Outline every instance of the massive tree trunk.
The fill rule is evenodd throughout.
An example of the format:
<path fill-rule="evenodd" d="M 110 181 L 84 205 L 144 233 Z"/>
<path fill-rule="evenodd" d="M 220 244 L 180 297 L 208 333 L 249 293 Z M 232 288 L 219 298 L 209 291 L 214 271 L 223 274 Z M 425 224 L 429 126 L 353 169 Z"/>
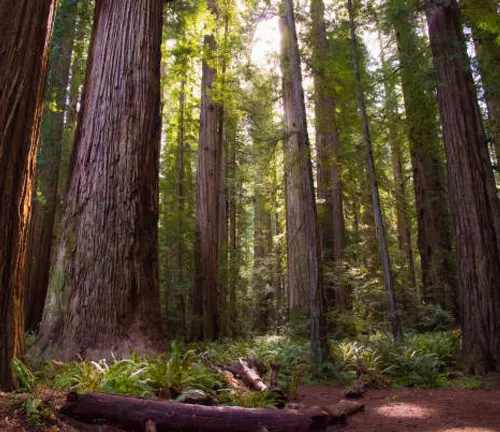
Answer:
<path fill-rule="evenodd" d="M 0 389 L 6 391 L 12 389 L 11 359 L 24 356 L 23 284 L 24 284 L 27 239 L 36 150 L 39 135 L 43 96 L 55 4 L 54 0 L 21 0 L 14 5 L 10 1 L 0 0 L 0 117 L 0 237 L 2 242 L 0 246 Z"/>
<path fill-rule="evenodd" d="M 393 284 L 390 261 L 382 216 L 379 193 L 374 162 L 372 148 L 369 126 L 360 74 L 356 37 L 356 32 L 352 2 L 348 0 L 348 5 L 353 63 L 356 83 L 356 89 L 359 109 L 363 127 L 363 138 L 367 160 L 367 166 L 370 180 L 372 203 L 379 247 L 380 256 L 384 277 L 388 300 L 390 319 L 393 335 L 396 342 L 400 343 L 402 339 L 402 333 L 397 312 L 396 301 Z"/>
<path fill-rule="evenodd" d="M 425 50 L 425 44 L 418 38 L 415 28 L 416 17 L 413 16 L 412 0 L 409 5 L 403 9 L 394 7 L 398 12 L 391 19 L 395 32 L 399 59 L 401 66 L 401 74 L 413 172 L 418 229 L 418 246 L 421 259 L 423 290 L 423 300 L 439 304 L 446 310 L 455 313 L 457 305 L 456 284 L 456 262 L 452 248 L 452 227 L 445 181 L 446 174 L 437 119 L 437 111 L 433 90 L 435 86 L 430 77 L 430 66 L 422 55 L 416 56 L 414 53 Z"/>
<path fill-rule="evenodd" d="M 111 355 L 126 356 L 133 350 L 144 353 L 156 353 L 161 347 L 161 329 L 159 305 L 157 246 L 158 193 L 158 170 L 160 127 L 160 56 L 163 0 L 125 0 L 120 2 L 98 0 L 95 9 L 94 25 L 81 112 L 77 128 L 72 161 L 72 173 L 66 196 L 50 279 L 48 296 L 38 342 L 42 348 L 50 346 L 55 357 L 66 361 L 77 358 L 100 359 Z"/>
<path fill-rule="evenodd" d="M 214 64 L 216 60 L 216 43 L 214 34 L 205 35 L 204 43 L 205 55 L 202 67 L 202 86 L 197 180 L 195 222 L 195 284 L 193 296 L 193 312 L 192 339 L 215 340 L 219 336 L 218 308 L 219 256 L 220 190 L 221 178 L 222 145 L 218 131 L 220 114 L 220 108 L 214 99 L 212 93 L 215 89 L 217 70 Z M 214 15 L 218 13 L 215 0 L 208 0 L 208 8 Z"/>
<path fill-rule="evenodd" d="M 324 256 L 337 261 L 343 258 L 344 254 L 345 242 L 342 189 L 340 174 L 340 142 L 336 124 L 335 103 L 328 64 L 329 56 L 324 17 L 324 5 L 322 0 L 312 0 L 310 8 L 311 18 L 311 28 L 310 35 L 312 47 L 312 61 L 314 84 L 315 102 L 316 142 L 318 166 L 317 170 L 318 198 L 325 200 L 326 213 L 325 218 L 330 226 L 322 228 L 322 241 L 324 248 Z"/>
<path fill-rule="evenodd" d="M 461 304 L 460 311 L 463 335 L 463 355 L 467 369 L 471 372 L 485 373 L 500 369 L 500 291 L 499 287 L 500 273 L 500 231 L 499 206 L 480 113 L 477 102 L 458 13 L 456 0 L 430 1 L 425 2 L 429 33 L 438 83 L 438 97 L 447 161 L 449 190 L 455 229 L 459 274 L 459 284 Z"/>
<path fill-rule="evenodd" d="M 319 237 L 309 141 L 308 136 L 300 60 L 292 0 L 282 0 L 282 16 L 280 20 L 280 28 L 282 36 L 282 46 L 281 50 L 283 85 L 285 141 L 285 169 L 288 271 L 290 302 L 291 310 L 309 314 L 310 326 L 311 352 L 313 361 L 320 362 L 325 359 L 327 349 L 325 315 L 325 302 L 322 277 L 321 260 L 321 246 Z"/>
<path fill-rule="evenodd" d="M 46 101 L 42 125 L 40 146 L 38 157 L 40 161 L 36 169 L 36 189 L 40 190 L 41 196 L 34 195 L 32 216 L 29 231 L 27 262 L 27 274 L 25 286 L 25 321 L 26 329 L 36 330 L 42 318 L 49 276 L 50 258 L 54 223 L 57 204 L 59 173 L 64 127 L 64 117 L 67 103 L 66 98 L 70 75 L 70 71 L 75 33 L 75 26 L 77 17 L 74 1 L 66 0 L 61 2 L 57 12 L 47 84 Z"/>

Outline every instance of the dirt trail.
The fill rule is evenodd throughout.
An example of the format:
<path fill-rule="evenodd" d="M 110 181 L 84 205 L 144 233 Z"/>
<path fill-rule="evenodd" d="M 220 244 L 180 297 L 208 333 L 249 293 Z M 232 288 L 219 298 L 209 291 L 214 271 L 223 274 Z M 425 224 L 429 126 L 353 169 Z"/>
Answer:
<path fill-rule="evenodd" d="M 500 432 L 500 390 L 452 390 L 428 389 L 379 390 L 369 389 L 362 400 L 366 406 L 365 411 L 349 417 L 349 424 L 345 426 L 331 426 L 328 431 L 363 432 L 403 432 L 407 431 L 426 432 Z M 299 393 L 300 401 L 307 406 L 332 404 L 342 398 L 344 393 L 342 389 L 325 386 L 302 386 Z"/>

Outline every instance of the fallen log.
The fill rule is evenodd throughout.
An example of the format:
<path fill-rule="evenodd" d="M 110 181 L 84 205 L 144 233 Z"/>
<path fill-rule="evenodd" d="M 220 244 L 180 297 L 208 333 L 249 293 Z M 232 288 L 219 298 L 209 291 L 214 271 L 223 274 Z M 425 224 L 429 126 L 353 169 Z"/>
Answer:
<path fill-rule="evenodd" d="M 319 407 L 297 411 L 289 410 L 255 409 L 232 407 L 209 407 L 198 405 L 189 405 L 129 396 L 110 394 L 95 392 L 84 394 L 79 394 L 72 392 L 68 394 L 66 403 L 61 409 L 61 413 L 69 417 L 88 423 L 97 423 L 114 425 L 129 431 L 184 432 L 260 432 L 264 431 L 275 432 L 306 432 L 310 431 L 325 432 L 328 424 L 328 413 Z"/>
<path fill-rule="evenodd" d="M 263 368 L 258 368 L 255 362 L 250 359 L 238 358 L 238 364 L 240 369 L 240 373 L 244 383 L 251 389 L 258 391 L 266 391 L 268 387 L 267 386 L 258 372 L 266 373 L 264 368 L 264 372 L 261 372 Z"/>
<path fill-rule="evenodd" d="M 359 411 L 364 411 L 364 404 L 352 400 L 342 399 L 340 401 L 333 405 L 322 407 L 322 409 L 328 413 L 328 418 L 329 424 L 347 424 L 347 417 Z"/>

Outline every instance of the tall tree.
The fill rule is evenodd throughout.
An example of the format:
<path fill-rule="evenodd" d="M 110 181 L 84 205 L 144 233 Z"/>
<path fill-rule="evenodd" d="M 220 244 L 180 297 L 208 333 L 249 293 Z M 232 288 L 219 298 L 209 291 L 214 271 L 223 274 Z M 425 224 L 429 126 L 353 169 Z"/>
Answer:
<path fill-rule="evenodd" d="M 481 82 L 484 89 L 484 95 L 487 107 L 489 124 L 488 132 L 495 149 L 497 170 L 500 170 L 500 46 L 499 42 L 500 32 L 500 15 L 498 9 L 498 1 L 494 0 L 468 0 L 461 3 L 461 8 L 471 28 L 481 77 Z"/>
<path fill-rule="evenodd" d="M 41 347 L 50 346 L 55 357 L 66 361 L 76 357 L 93 358 L 128 355 L 131 349 L 147 353 L 155 352 L 161 348 L 157 255 L 158 171 L 160 128 L 160 58 L 163 0 L 125 0 L 121 2 L 98 0 L 95 7 L 94 24 L 81 111 L 76 133 L 70 182 L 66 196 L 49 284 L 49 291 L 38 342 Z"/>
<path fill-rule="evenodd" d="M 397 312 L 396 300 L 394 290 L 390 261 L 382 216 L 378 186 L 373 155 L 371 138 L 362 84 L 357 50 L 356 31 L 352 0 L 348 0 L 348 7 L 350 27 L 352 54 L 359 110 L 362 121 L 363 129 L 363 139 L 366 153 L 368 173 L 370 178 L 370 183 L 372 202 L 374 217 L 377 233 L 380 257 L 383 271 L 389 307 L 390 319 L 393 335 L 396 342 L 400 343 L 402 339 L 402 333 Z"/>
<path fill-rule="evenodd" d="M 398 130 L 402 124 L 399 112 L 398 99 L 395 76 L 390 74 L 390 66 L 385 57 L 384 49 L 382 42 L 382 35 L 379 33 L 380 48 L 380 52 L 384 82 L 385 97 L 384 102 L 384 115 L 387 125 L 388 139 L 391 152 L 392 166 L 392 170 L 394 182 L 394 193 L 396 204 L 396 209 L 398 240 L 398 246 L 400 253 L 400 262 L 404 263 L 407 268 L 407 282 L 412 286 L 414 293 L 419 294 L 417 284 L 415 269 L 412 236 L 412 227 L 410 209 L 408 201 L 406 175 L 404 163 L 404 149 L 402 135 Z"/>
<path fill-rule="evenodd" d="M 325 257 L 337 261 L 343 258 L 345 245 L 345 228 L 343 210 L 342 186 L 340 172 L 340 141 L 336 123 L 335 101 L 331 84 L 332 80 L 329 64 L 330 58 L 325 26 L 324 9 L 324 4 L 322 0 L 311 0 L 310 8 L 311 18 L 310 41 L 312 48 L 312 61 L 314 85 L 315 103 L 316 144 L 318 161 L 317 165 L 318 199 L 325 199 L 325 218 L 328 225 L 322 229 L 322 240 L 325 250 Z"/>
<path fill-rule="evenodd" d="M 416 12 L 413 0 L 391 0 L 388 5 L 388 18 L 394 30 L 398 53 L 406 117 L 412 164 L 418 229 L 418 247 L 421 259 L 423 290 L 423 300 L 436 303 L 455 314 L 457 305 L 456 284 L 456 262 L 452 248 L 452 235 L 451 218 L 445 183 L 446 173 L 442 148 L 434 93 L 435 83 L 432 78 L 430 63 L 426 57 L 425 42 L 417 35 Z"/>
<path fill-rule="evenodd" d="M 55 0 L 42 0 L 34 2 L 29 0 L 21 0 L 15 5 L 6 0 L 1 0 L 0 5 L 0 64 L 0 202 L 1 206 L 0 219 L 0 235 L 2 239 L 0 250 L 0 388 L 8 392 L 13 386 L 11 359 L 24 356 L 23 288 L 25 269 L 25 258 L 35 160 L 42 110 L 42 104 L 55 5 Z"/>
<path fill-rule="evenodd" d="M 283 0 L 281 6 L 280 30 L 282 35 L 281 57 L 283 88 L 285 140 L 285 173 L 288 273 L 290 304 L 291 310 L 309 314 L 310 326 L 311 355 L 314 362 L 321 362 L 326 358 L 327 352 L 325 317 L 325 303 L 321 263 L 321 246 L 319 236 L 309 141 L 307 127 L 300 59 L 292 0 Z"/>
<path fill-rule="evenodd" d="M 425 3 L 429 34 L 438 84 L 438 98 L 448 169 L 448 184 L 455 230 L 458 262 L 460 298 L 460 312 L 463 335 L 463 354 L 466 367 L 472 372 L 485 373 L 500 369 L 500 292 L 498 284 L 500 277 L 500 232 L 499 205 L 481 117 L 467 57 L 466 48 L 459 19 L 458 6 L 456 0 L 429 0 Z"/>
<path fill-rule="evenodd" d="M 28 249 L 27 276 L 25 290 L 25 321 L 27 329 L 36 330 L 42 318 L 43 308 L 47 291 L 50 263 L 50 256 L 57 201 L 60 165 L 63 141 L 64 123 L 67 101 L 67 91 L 69 83 L 74 40 L 76 32 L 77 12 L 77 0 L 63 0 L 59 5 L 55 21 L 55 28 L 50 58 L 44 112 L 41 130 L 41 139 L 36 172 L 36 187 L 41 193 L 33 196 L 33 209 L 29 232 Z"/>
<path fill-rule="evenodd" d="M 215 85 L 217 76 L 216 52 L 217 48 L 215 36 L 213 32 L 204 36 L 204 56 L 202 68 L 202 90 L 200 114 L 200 125 L 196 195 L 195 230 L 195 283 L 193 297 L 193 321 L 191 338 L 196 339 L 205 339 L 212 340 L 218 338 L 219 328 L 217 307 L 218 301 L 219 259 L 220 190 L 221 181 L 222 147 L 219 131 L 220 106 L 214 98 Z M 218 14 L 216 0 L 208 0 L 208 9 L 216 18 Z"/>

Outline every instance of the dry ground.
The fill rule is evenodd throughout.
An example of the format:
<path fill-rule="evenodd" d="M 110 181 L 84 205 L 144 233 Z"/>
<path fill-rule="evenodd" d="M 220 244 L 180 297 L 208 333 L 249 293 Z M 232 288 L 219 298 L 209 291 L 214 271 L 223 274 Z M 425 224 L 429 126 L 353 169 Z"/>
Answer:
<path fill-rule="evenodd" d="M 477 390 L 402 389 L 404 390 L 386 389 L 381 390 L 369 389 L 362 400 L 366 406 L 365 411 L 350 416 L 348 425 L 330 427 L 328 431 L 357 432 L 404 432 L 408 431 L 423 432 L 500 432 L 500 386 L 493 389 Z M 344 393 L 343 389 L 326 386 L 301 386 L 299 393 L 300 402 L 307 406 L 331 405 L 341 399 Z M 24 418 L 12 407 L 12 398 L 5 394 L 0 393 L 0 432 L 29 432 L 38 430 L 27 426 Z M 96 427 L 68 421 L 63 418 L 56 418 L 54 428 L 37 429 L 46 432 L 78 432 L 119 432 L 119 429 L 111 427 Z M 44 395 L 56 407 L 64 402 L 65 394 L 51 392 Z M 18 395 L 15 399 L 21 399 L 26 396 Z"/>

